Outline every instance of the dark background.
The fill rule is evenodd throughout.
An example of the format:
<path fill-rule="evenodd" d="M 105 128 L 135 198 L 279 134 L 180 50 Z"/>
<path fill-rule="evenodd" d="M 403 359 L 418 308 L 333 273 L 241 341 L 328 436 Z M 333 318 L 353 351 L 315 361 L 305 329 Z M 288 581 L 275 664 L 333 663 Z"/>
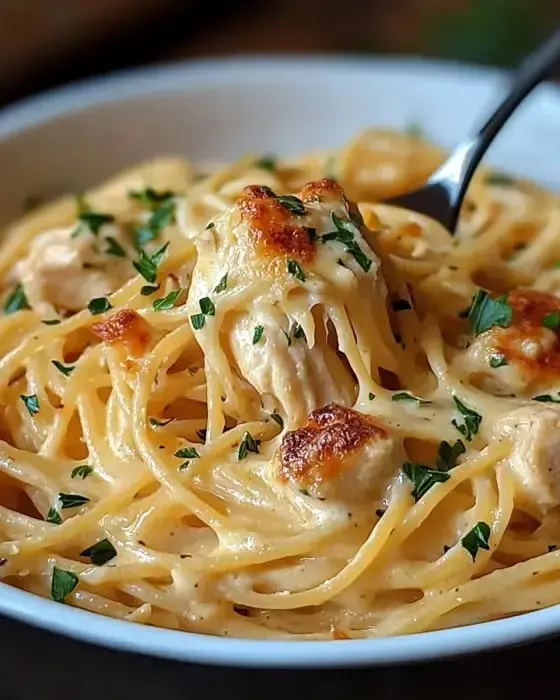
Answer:
<path fill-rule="evenodd" d="M 310 53 L 411 54 L 511 67 L 560 23 L 560 0 L 307 0 L 103 0 L 0 0 L 0 105 L 64 82 L 131 66 L 200 57 L 254 53 Z M 76 696 L 81 700 L 129 697 L 139 700 L 195 697 L 239 699 L 268 698 L 365 698 L 405 700 L 451 698 L 455 700 L 507 700 L 533 697 L 546 693 L 558 698 L 555 680 L 560 641 L 547 641 L 521 648 L 417 666 L 354 671 L 276 672 L 206 668 L 147 658 L 95 648 L 0 618 L 0 700 L 48 700 Z"/>

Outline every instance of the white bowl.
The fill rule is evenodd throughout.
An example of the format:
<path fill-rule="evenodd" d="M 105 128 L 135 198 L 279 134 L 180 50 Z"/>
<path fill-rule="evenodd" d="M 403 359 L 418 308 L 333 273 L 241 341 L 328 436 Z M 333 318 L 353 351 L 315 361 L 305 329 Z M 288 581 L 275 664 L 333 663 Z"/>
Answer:
<path fill-rule="evenodd" d="M 65 88 L 26 101 L 0 113 L 0 224 L 19 215 L 23 201 L 30 195 L 54 196 L 62 191 L 78 192 L 124 166 L 157 154 L 183 154 L 190 158 L 234 158 L 249 150 L 293 155 L 308 149 L 338 146 L 362 128 L 373 125 L 403 127 L 413 121 L 422 125 L 430 138 L 450 147 L 476 123 L 504 83 L 504 75 L 497 71 L 414 60 L 251 58 L 203 61 L 123 73 Z M 461 628 L 392 638 L 325 642 L 267 642 L 210 637 L 162 629 L 106 618 L 29 594 L 0 583 L 0 612 L 38 626 L 106 646 L 181 660 L 228 665 L 263 667 L 342 667 L 406 662 L 433 659 L 523 642 L 560 632 L 560 605 L 517 617 Z M 496 165 L 560 188 L 560 90 L 550 85 L 541 86 L 514 117 L 493 148 L 489 159 Z"/>

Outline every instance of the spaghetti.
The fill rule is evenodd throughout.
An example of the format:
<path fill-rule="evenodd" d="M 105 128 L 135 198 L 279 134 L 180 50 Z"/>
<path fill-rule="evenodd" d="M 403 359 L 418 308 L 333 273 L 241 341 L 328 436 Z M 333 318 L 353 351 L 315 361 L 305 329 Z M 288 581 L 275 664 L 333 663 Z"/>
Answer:
<path fill-rule="evenodd" d="M 471 186 L 456 237 L 422 215 L 377 203 L 420 185 L 443 159 L 443 153 L 416 135 L 369 130 L 337 153 L 314 153 L 294 161 L 250 156 L 230 165 L 162 159 L 139 166 L 80 198 L 69 197 L 30 212 L 7 230 L 0 252 L 4 313 L 0 321 L 0 577 L 4 583 L 94 612 L 161 627 L 239 637 L 303 639 L 346 639 L 401 634 L 461 625 L 517 614 L 560 602 L 560 463 L 560 266 L 560 199 L 529 183 L 481 169 Z"/>

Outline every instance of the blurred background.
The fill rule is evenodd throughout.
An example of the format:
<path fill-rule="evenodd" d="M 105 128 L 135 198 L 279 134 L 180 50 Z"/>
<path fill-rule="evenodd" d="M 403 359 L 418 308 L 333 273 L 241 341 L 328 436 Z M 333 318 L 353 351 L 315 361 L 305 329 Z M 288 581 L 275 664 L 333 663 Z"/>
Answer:
<path fill-rule="evenodd" d="M 198 57 L 255 53 L 351 53 L 365 55 L 411 54 L 511 67 L 560 23 L 560 0 L 344 0 L 171 0 L 0 0 L 0 104 L 5 104 L 28 94 L 65 82 L 130 66 Z"/>

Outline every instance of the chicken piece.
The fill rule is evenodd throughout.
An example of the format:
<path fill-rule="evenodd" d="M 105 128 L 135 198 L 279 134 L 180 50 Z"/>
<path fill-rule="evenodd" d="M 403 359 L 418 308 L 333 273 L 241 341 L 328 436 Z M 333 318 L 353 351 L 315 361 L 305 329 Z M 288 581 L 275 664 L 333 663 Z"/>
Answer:
<path fill-rule="evenodd" d="M 510 438 L 513 443 L 513 450 L 508 463 L 515 474 L 520 489 L 526 498 L 544 512 L 560 503 L 560 407 L 552 406 L 533 405 L 519 408 L 499 420 L 494 429 L 494 437 L 499 438 Z"/>
<path fill-rule="evenodd" d="M 456 356 L 452 365 L 458 372 L 470 374 L 472 381 L 486 391 L 499 395 L 533 396 L 556 384 L 560 376 L 560 327 L 560 299 L 548 293 L 525 289 L 518 289 L 509 293 L 507 300 L 513 311 L 512 321 L 507 328 L 493 327 L 476 337 L 470 347 Z"/>
<path fill-rule="evenodd" d="M 313 411 L 304 427 L 286 433 L 281 443 L 278 475 L 282 481 L 289 482 L 317 498 L 342 500 L 347 503 L 370 501 L 381 494 L 392 475 L 400 469 L 406 458 L 402 444 L 391 435 L 389 429 L 380 422 L 354 410 L 333 404 Z"/>
<path fill-rule="evenodd" d="M 39 315 L 51 313 L 53 308 L 62 311 L 76 312 L 87 307 L 90 299 L 110 295 L 135 274 L 131 261 L 132 248 L 118 226 L 107 224 L 102 227 L 97 236 L 86 230 L 80 232 L 76 235 L 77 227 L 55 229 L 44 232 L 33 239 L 26 257 L 16 264 L 15 277 L 23 284 L 28 301 Z M 115 242 L 118 253 L 107 253 L 108 249 L 115 251 Z"/>
<path fill-rule="evenodd" d="M 270 397 L 290 425 L 302 425 L 310 411 L 327 403 L 354 404 L 360 367 L 353 365 L 357 355 L 342 357 L 354 341 L 347 330 L 353 330 L 363 347 L 374 348 L 370 372 L 376 373 L 378 365 L 396 372 L 402 350 L 393 337 L 387 311 L 387 291 L 378 258 L 362 235 L 361 220 L 356 209 L 348 204 L 340 187 L 330 179 L 307 184 L 297 196 L 278 196 L 264 185 L 247 187 L 235 205 L 196 238 L 198 256 L 187 303 L 191 318 L 196 318 L 210 298 L 216 313 L 206 314 L 195 334 L 209 364 L 221 382 L 227 410 L 240 420 L 258 418 L 261 397 Z"/>

